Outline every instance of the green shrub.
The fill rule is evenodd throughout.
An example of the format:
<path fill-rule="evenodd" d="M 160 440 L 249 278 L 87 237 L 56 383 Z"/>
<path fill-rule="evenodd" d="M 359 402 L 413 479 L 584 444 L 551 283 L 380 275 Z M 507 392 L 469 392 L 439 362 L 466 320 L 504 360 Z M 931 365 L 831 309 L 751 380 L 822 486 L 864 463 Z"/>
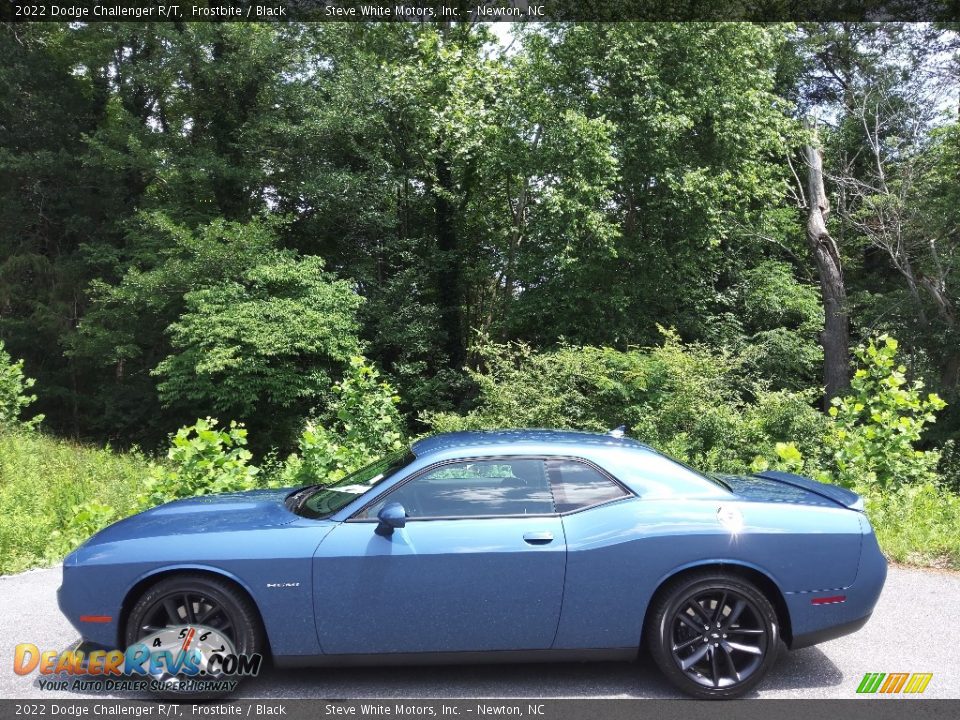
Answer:
<path fill-rule="evenodd" d="M 196 420 L 193 425 L 180 428 L 173 437 L 166 464 L 149 463 L 134 502 L 118 507 L 96 499 L 90 499 L 72 506 L 70 514 L 53 535 L 51 545 L 52 557 L 62 556 L 104 527 L 125 516 L 176 499 L 201 495 L 248 490 L 257 487 L 259 468 L 250 462 L 252 455 L 246 448 L 247 432 L 240 423 L 231 422 L 225 429 L 219 429 L 217 419 L 209 418 Z"/>
<path fill-rule="evenodd" d="M 307 422 L 299 440 L 299 453 L 291 455 L 282 474 L 283 481 L 290 484 L 327 483 L 332 482 L 384 455 L 402 449 L 404 437 L 402 419 L 397 409 L 400 399 L 391 385 L 382 379 L 374 366 L 361 356 L 351 358 L 348 374 L 333 387 L 334 400 L 324 416 Z"/>
<path fill-rule="evenodd" d="M 812 406 L 814 392 L 772 391 L 753 375 L 744 358 L 697 343 L 685 344 L 671 331 L 664 331 L 664 344 L 645 350 L 647 387 L 640 403 L 629 409 L 629 422 L 638 438 L 703 470 L 710 471 L 747 472 L 758 456 L 771 457 L 777 443 L 793 440 L 806 448 L 820 436 L 823 418 Z"/>
<path fill-rule="evenodd" d="M 18 426 L 27 427 L 35 427 L 43 418 L 42 414 L 25 422 L 21 417 L 23 410 L 30 404 L 36 400 L 36 396 L 27 393 L 33 386 L 36 380 L 23 376 L 23 360 L 13 362 L 11 356 L 5 351 L 4 343 L 0 340 L 0 430 L 13 428 Z"/>
<path fill-rule="evenodd" d="M 552 351 L 538 352 L 523 343 L 496 344 L 484 339 L 475 349 L 483 370 L 470 373 L 479 390 L 480 400 L 476 408 L 468 414 L 440 413 L 424 414 L 423 418 L 436 432 L 511 427 L 546 427 L 600 431 L 605 431 L 626 422 L 625 409 L 637 400 L 645 388 L 645 369 L 641 357 L 635 353 L 623 353 L 607 348 L 564 346 Z"/>
<path fill-rule="evenodd" d="M 834 399 L 829 411 L 832 422 L 824 441 L 825 458 L 823 463 L 826 477 L 846 486 L 877 485 L 883 488 L 896 488 L 907 484 L 936 482 L 936 470 L 940 457 L 938 452 L 918 450 L 917 446 L 926 425 L 936 421 L 935 413 L 945 407 L 945 402 L 934 393 L 922 394 L 924 383 L 920 380 L 908 381 L 905 376 L 906 368 L 897 362 L 897 341 L 891 337 L 882 335 L 855 350 L 859 365 L 852 379 L 850 392 L 847 396 Z"/>
<path fill-rule="evenodd" d="M 101 529 L 116 521 L 119 517 L 117 509 L 96 500 L 89 500 L 72 507 L 70 516 L 62 528 L 53 532 L 50 541 L 50 559 L 56 559 L 67 554 L 80 545 Z"/>
<path fill-rule="evenodd" d="M 884 489 L 875 483 L 862 485 L 855 488 L 864 498 L 868 514 L 884 553 L 894 561 L 915 565 L 960 568 L 960 497 L 933 482 L 925 481 Z"/>
<path fill-rule="evenodd" d="M 248 490 L 256 487 L 259 468 L 249 462 L 253 456 L 246 448 L 247 432 L 241 424 L 231 421 L 225 429 L 217 429 L 218 420 L 209 418 L 198 419 L 194 425 L 180 428 L 172 438 L 172 445 L 167 454 L 168 465 L 154 467 L 141 498 L 141 507 L 148 507 L 179 498 L 218 493 Z"/>

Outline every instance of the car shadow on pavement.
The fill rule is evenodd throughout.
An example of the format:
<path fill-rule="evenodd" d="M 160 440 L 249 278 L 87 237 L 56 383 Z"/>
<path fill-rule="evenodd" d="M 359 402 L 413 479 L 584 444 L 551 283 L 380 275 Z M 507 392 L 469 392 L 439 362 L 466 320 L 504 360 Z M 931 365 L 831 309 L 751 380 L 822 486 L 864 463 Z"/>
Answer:
<path fill-rule="evenodd" d="M 259 677 L 238 688 L 237 697 L 316 698 L 356 699 L 367 698 L 566 698 L 589 697 L 650 698 L 685 698 L 662 675 L 651 659 L 645 653 L 635 662 L 548 663 L 504 665 L 473 665 L 361 668 L 269 669 Z M 816 647 L 791 653 L 784 651 L 762 685 L 747 698 L 809 688 L 813 696 L 822 695 L 816 689 L 835 686 L 843 682 L 843 675 L 830 659 Z"/>
<path fill-rule="evenodd" d="M 790 652 L 783 650 L 767 677 L 759 687 L 760 693 L 809 689 L 812 696 L 822 696 L 822 693 L 815 693 L 816 688 L 827 688 L 837 686 L 844 682 L 844 675 L 829 657 L 819 647 L 810 647 Z M 758 694 L 755 692 L 747 697 Z"/>
<path fill-rule="evenodd" d="M 638 660 L 631 662 L 550 663 L 286 669 L 268 665 L 258 677 L 245 680 L 229 698 L 317 699 L 476 698 L 569 698 L 588 697 L 666 699 L 684 697 L 663 676 L 647 653 L 642 653 Z M 840 685 L 844 675 L 819 648 L 808 648 L 794 652 L 783 651 L 766 679 L 746 697 L 787 694 L 791 691 L 809 689 L 812 696 L 821 696 L 817 689 Z M 113 692 L 105 695 L 126 699 L 157 698 L 140 692 Z M 73 692 L 78 696 L 105 697 L 103 692 Z M 165 699 L 189 699 L 184 696 Z"/>

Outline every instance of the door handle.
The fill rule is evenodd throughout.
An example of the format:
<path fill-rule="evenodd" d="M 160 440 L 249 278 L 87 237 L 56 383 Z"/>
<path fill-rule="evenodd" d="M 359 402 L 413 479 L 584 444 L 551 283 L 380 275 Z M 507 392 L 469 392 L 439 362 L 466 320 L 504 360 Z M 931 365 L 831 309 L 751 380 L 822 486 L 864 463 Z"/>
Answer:
<path fill-rule="evenodd" d="M 528 532 L 523 535 L 524 541 L 532 545 L 543 545 L 551 543 L 554 538 L 553 534 L 550 532 Z"/>

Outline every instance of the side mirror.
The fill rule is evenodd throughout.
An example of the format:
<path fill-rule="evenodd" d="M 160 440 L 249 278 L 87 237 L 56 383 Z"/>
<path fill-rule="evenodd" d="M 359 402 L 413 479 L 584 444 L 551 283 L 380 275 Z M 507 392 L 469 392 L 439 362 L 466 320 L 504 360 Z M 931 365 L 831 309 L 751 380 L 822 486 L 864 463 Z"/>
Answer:
<path fill-rule="evenodd" d="M 403 506 L 398 502 L 392 502 L 384 505 L 378 513 L 378 518 L 379 522 L 375 532 L 379 535 L 386 537 L 391 535 L 396 528 L 405 528 L 406 512 Z"/>

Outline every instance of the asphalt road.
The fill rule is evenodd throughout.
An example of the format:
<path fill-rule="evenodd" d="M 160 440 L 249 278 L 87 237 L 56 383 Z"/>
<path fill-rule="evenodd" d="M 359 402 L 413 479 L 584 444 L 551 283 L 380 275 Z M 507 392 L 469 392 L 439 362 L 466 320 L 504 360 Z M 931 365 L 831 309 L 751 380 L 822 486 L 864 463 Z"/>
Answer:
<path fill-rule="evenodd" d="M 885 589 L 871 621 L 858 633 L 812 648 L 783 653 L 773 670 L 753 695 L 766 698 L 851 698 L 865 672 L 934 672 L 924 697 L 960 698 L 960 573 L 891 568 Z M 286 671 L 272 669 L 241 686 L 238 697 L 354 699 L 359 698 L 569 698 L 667 698 L 678 697 L 647 658 L 634 663 L 550 664 L 489 666 L 322 669 Z M 35 675 L 20 677 L 11 671 L 15 644 L 29 641 L 42 649 L 62 649 L 75 642 L 78 635 L 57 610 L 55 595 L 61 576 L 57 568 L 0 578 L 0 698 L 42 698 L 53 700 L 86 696 L 40 690 Z"/>

